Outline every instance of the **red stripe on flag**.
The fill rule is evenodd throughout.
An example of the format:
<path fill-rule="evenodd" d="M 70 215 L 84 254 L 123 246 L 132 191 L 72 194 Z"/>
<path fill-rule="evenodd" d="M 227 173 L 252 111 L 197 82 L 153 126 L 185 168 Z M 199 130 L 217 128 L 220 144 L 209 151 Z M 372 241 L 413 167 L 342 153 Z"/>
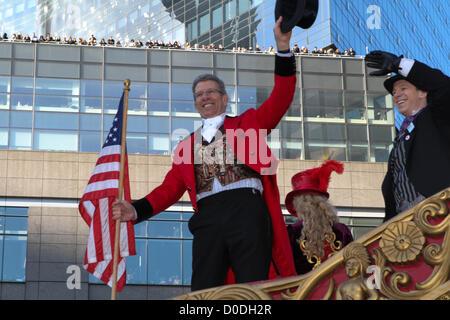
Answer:
<path fill-rule="evenodd" d="M 104 155 L 100 157 L 97 161 L 97 165 L 109 162 L 120 162 L 120 153 L 111 153 L 113 154 Z"/>
<path fill-rule="evenodd" d="M 110 172 L 105 172 L 93 175 L 89 181 L 89 184 L 96 183 L 94 182 L 99 182 L 107 180 L 119 180 L 119 172 L 117 171 L 108 171 Z"/>
<path fill-rule="evenodd" d="M 99 202 L 100 201 L 96 200 L 94 201 L 93 201 L 96 209 L 95 210 L 93 218 L 94 237 L 95 249 L 97 261 L 103 261 L 104 259 L 103 245 L 102 228 L 100 213 Z"/>

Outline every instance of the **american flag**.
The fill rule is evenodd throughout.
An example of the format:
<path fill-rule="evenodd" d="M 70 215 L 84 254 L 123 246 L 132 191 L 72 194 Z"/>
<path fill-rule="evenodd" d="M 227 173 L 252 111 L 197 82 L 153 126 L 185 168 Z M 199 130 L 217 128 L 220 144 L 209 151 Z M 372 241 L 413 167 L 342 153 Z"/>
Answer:
<path fill-rule="evenodd" d="M 112 204 L 118 196 L 122 129 L 123 121 L 123 102 L 124 96 L 122 95 L 117 113 L 113 121 L 112 126 L 105 140 L 95 167 L 79 204 L 79 212 L 90 229 L 85 255 L 84 268 L 90 273 L 112 287 L 113 281 L 113 264 L 116 221 L 112 219 Z M 134 228 L 132 222 L 122 222 L 120 229 L 120 251 L 117 276 L 117 291 L 120 292 L 126 283 L 126 263 L 124 257 L 136 254 L 134 232 Z M 126 201 L 131 201 L 128 170 L 128 158 L 126 154 L 124 170 L 123 197 Z"/>

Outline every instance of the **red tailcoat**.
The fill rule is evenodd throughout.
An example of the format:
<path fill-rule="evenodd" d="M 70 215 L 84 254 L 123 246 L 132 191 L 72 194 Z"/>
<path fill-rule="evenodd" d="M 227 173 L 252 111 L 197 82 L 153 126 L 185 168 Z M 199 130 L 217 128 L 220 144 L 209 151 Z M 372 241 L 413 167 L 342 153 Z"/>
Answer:
<path fill-rule="evenodd" d="M 273 231 L 272 258 L 279 273 L 283 277 L 296 275 L 292 252 L 280 205 L 280 198 L 276 180 L 276 173 L 278 165 L 278 161 L 267 146 L 264 133 L 268 134 L 271 130 L 275 128 L 289 107 L 293 99 L 296 82 L 296 75 L 288 76 L 281 76 L 275 75 L 275 85 L 270 97 L 257 109 L 248 110 L 238 117 L 225 117 L 224 127 L 228 140 L 237 159 L 241 161 L 261 175 L 264 189 L 263 197 L 270 212 Z M 197 132 L 179 143 L 174 152 L 172 168 L 167 174 L 162 184 L 145 197 L 151 204 L 154 214 L 161 212 L 177 202 L 187 189 L 194 211 L 197 212 L 196 189 L 196 182 L 194 174 L 194 162 L 193 147 Z"/>

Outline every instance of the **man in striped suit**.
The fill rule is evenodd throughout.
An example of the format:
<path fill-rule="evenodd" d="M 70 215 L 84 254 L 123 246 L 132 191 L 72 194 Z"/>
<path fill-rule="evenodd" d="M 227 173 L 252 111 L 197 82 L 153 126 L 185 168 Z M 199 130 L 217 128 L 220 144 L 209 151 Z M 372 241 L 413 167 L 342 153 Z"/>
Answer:
<path fill-rule="evenodd" d="M 366 56 L 367 66 L 379 70 L 371 72 L 370 75 L 383 76 L 393 72 L 398 74 L 388 79 L 383 83 L 388 92 L 392 94 L 394 102 L 398 109 L 405 117 L 398 134 L 394 141 L 394 145 L 388 160 L 388 170 L 382 185 L 382 190 L 385 203 L 385 221 L 400 213 L 413 207 L 421 201 L 450 186 L 450 78 L 437 69 L 433 69 L 417 60 L 406 59 L 384 51 L 373 51 Z"/>

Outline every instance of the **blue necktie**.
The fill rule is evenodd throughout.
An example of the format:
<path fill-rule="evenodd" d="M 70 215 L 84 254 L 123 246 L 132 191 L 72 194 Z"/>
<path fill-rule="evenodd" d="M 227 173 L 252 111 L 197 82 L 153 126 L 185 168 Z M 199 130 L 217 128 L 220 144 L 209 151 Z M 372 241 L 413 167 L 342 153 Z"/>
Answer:
<path fill-rule="evenodd" d="M 400 135 L 402 135 L 406 130 L 413 120 L 414 120 L 415 116 L 408 116 L 410 117 L 405 117 L 405 118 L 400 128 L 399 136 Z"/>

